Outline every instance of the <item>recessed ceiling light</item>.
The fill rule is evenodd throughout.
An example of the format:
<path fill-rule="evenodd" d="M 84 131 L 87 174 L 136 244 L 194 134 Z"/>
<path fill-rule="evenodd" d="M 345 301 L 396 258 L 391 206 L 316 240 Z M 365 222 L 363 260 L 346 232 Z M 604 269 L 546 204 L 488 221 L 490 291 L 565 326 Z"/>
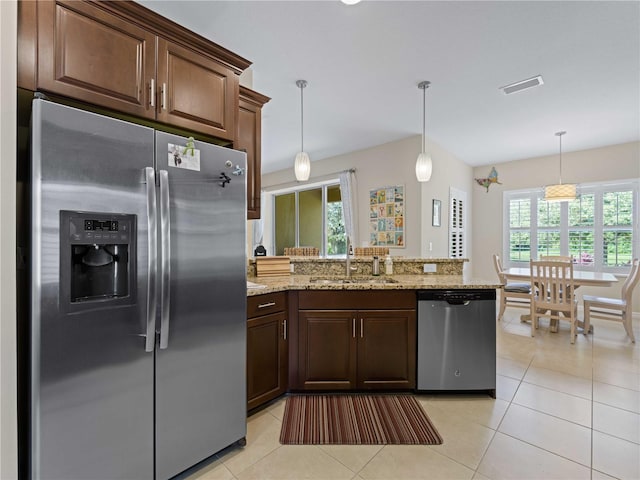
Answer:
<path fill-rule="evenodd" d="M 539 75 L 534 77 L 516 82 L 499 88 L 507 95 L 520 91 L 538 86 L 544 84 L 544 82 L 541 75 Z"/>
<path fill-rule="evenodd" d="M 341 2 L 347 5 L 354 5 L 360 2 L 362 0 L 341 0 Z"/>

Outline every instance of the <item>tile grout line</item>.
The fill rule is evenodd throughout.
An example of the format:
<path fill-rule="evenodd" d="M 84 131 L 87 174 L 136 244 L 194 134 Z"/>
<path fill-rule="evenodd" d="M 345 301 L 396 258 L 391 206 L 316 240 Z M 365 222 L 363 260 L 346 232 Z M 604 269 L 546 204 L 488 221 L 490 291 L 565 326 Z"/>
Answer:
<path fill-rule="evenodd" d="M 527 373 L 531 367 L 537 353 L 534 353 L 521 378 L 512 398 L 506 411 L 500 422 L 496 428 L 494 436 L 488 446 L 490 446 L 499 430 L 500 426 L 502 425 L 503 421 L 506 416 L 508 411 L 512 404 L 526 408 L 530 408 L 525 406 L 513 402 L 523 382 L 531 385 L 533 385 L 550 390 L 559 392 L 558 390 L 550 389 L 540 385 L 529 383 L 531 382 L 525 382 L 524 379 Z M 546 449 L 542 447 L 528 442 L 524 440 L 514 436 L 508 434 L 503 432 L 499 432 L 504 435 L 514 439 L 515 440 L 522 442 L 533 447 L 549 453 L 558 457 L 563 458 L 568 461 L 584 466 L 584 465 L 572 459 L 568 458 Z M 592 469 L 590 464 L 589 468 L 590 474 L 590 480 L 592 480 Z M 591 427 L 591 437 L 593 437 L 593 430 Z M 539 412 L 550 416 L 554 416 L 544 413 L 546 412 Z M 484 454 L 480 462 L 481 463 L 485 456 Z M 580 398 L 585 398 L 574 395 L 571 395 Z M 591 449 L 591 455 L 593 455 L 593 449 Z M 592 350 L 592 361 L 593 359 L 593 348 Z M 591 400 L 591 406 L 593 401 L 593 396 Z M 592 389 L 593 387 L 593 378 L 592 380 Z M 565 419 L 561 419 L 561 420 L 569 421 Z M 592 459 L 590 459 L 591 465 L 592 463 Z M 559 393 L 565 393 L 564 391 Z M 538 411 L 534 409 L 530 410 Z M 553 418 L 559 418 L 558 416 Z M 562 373 L 567 373 L 565 372 L 559 372 Z M 508 378 L 513 378 L 512 376 Z M 488 449 L 490 447 L 487 447 L 487 451 Z M 481 473 L 479 472 L 475 471 L 478 473 Z M 555 370 L 550 370 L 553 371 Z M 570 395 L 572 394 L 567 394 Z M 573 423 L 575 422 L 570 422 Z M 580 424 L 575 424 L 578 425 Z M 486 455 L 486 450 L 485 453 Z"/>
<path fill-rule="evenodd" d="M 590 480 L 593 480 L 593 471 L 594 467 L 593 463 L 594 451 L 594 404 L 595 399 L 594 394 L 594 389 L 595 373 L 594 364 L 595 360 L 594 353 L 595 328 L 591 334 L 591 400 L 591 419 L 590 442 Z"/>
<path fill-rule="evenodd" d="M 507 414 L 520 387 L 527 372 L 533 361 L 535 354 L 534 354 L 528 364 L 522 376 L 519 381 L 518 385 L 515 390 L 503 415 L 495 429 L 490 441 L 489 442 L 480 459 L 477 466 L 474 470 L 474 477 L 476 473 L 483 475 L 478 469 L 482 463 L 495 438 L 504 419 Z M 498 356 L 496 353 L 496 360 Z M 512 377 L 506 377 L 509 378 L 514 378 Z M 504 321 L 504 317 L 502 320 Z"/>

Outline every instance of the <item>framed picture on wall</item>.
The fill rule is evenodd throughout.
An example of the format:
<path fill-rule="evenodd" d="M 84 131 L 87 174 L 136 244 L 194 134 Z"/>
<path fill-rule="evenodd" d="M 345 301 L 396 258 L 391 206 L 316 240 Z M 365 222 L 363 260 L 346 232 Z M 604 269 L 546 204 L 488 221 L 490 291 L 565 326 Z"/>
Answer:
<path fill-rule="evenodd" d="M 370 190 L 370 236 L 369 245 L 374 246 L 385 246 L 397 248 L 405 248 L 404 239 L 405 220 L 404 203 L 404 185 L 397 185 L 395 186 L 382 187 Z"/>
<path fill-rule="evenodd" d="M 432 226 L 437 226 L 437 227 L 441 226 L 441 201 L 433 198 L 432 203 Z"/>

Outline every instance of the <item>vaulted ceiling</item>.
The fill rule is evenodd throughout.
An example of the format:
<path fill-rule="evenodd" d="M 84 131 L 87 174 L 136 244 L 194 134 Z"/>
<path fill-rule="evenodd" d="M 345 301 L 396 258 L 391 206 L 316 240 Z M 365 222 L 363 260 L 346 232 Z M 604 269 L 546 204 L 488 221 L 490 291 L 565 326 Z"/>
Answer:
<path fill-rule="evenodd" d="M 422 92 L 416 85 L 424 79 L 433 82 L 426 94 L 426 128 L 428 141 L 434 141 L 471 166 L 487 165 L 559 152 L 556 132 L 564 129 L 563 152 L 640 140 L 640 1 L 366 1 L 349 7 L 336 0 L 312 1 L 169 1 L 145 0 L 140 3 L 252 61 L 253 89 L 273 98 L 263 109 L 263 172 L 290 168 L 300 145 L 300 91 L 295 82 L 298 78 L 309 81 L 304 93 L 304 145 L 313 161 L 377 145 L 422 133 Z M 498 87 L 542 74 L 543 86 L 506 96 Z"/>

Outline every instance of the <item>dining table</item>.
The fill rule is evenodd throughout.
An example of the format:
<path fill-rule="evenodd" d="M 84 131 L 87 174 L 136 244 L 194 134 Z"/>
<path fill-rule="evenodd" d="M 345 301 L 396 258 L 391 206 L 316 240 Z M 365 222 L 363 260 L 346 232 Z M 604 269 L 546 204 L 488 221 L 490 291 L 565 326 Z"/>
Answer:
<path fill-rule="evenodd" d="M 591 286 L 606 287 L 611 286 L 618 281 L 617 277 L 611 273 L 582 270 L 573 270 L 574 289 L 584 286 Z M 511 267 L 506 270 L 505 274 L 507 281 L 529 281 L 531 278 L 531 271 L 529 267 Z M 525 314 L 520 317 L 523 322 L 531 320 L 531 314 Z M 550 328 L 551 332 L 557 332 L 557 322 L 552 322 Z M 580 328 L 584 329 L 584 322 L 581 320 L 577 320 L 576 323 Z M 590 325 L 588 334 L 593 332 L 593 325 Z"/>

